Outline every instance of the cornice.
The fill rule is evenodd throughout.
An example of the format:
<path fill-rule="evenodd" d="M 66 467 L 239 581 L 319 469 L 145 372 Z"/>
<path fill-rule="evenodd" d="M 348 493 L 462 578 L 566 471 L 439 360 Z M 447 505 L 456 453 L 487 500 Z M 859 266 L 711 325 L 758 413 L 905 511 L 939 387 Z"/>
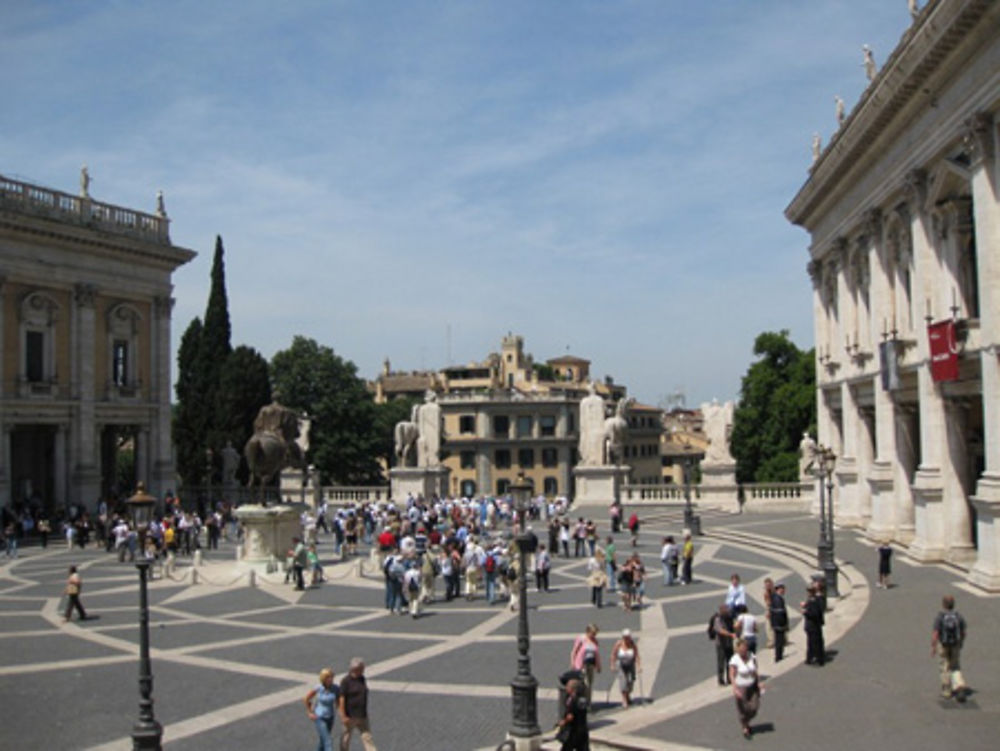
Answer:
<path fill-rule="evenodd" d="M 812 169 L 809 178 L 785 210 L 786 217 L 790 222 L 807 228 L 822 205 L 847 182 L 848 175 L 860 165 L 865 164 L 879 139 L 893 128 L 905 128 L 908 123 L 896 117 L 919 97 L 927 96 L 924 84 L 943 67 L 947 59 L 963 42 L 986 14 L 998 8 L 994 0 L 938 0 L 922 12 L 897 46 Z"/>

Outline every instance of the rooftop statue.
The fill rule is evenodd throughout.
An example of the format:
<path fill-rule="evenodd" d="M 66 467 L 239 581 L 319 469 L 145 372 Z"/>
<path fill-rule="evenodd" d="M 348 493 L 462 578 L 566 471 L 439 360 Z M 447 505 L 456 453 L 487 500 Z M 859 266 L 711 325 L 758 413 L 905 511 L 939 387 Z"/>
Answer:
<path fill-rule="evenodd" d="M 838 126 L 839 127 L 843 125 L 845 118 L 845 107 L 843 99 L 839 95 L 834 97 L 835 103 L 835 114 Z"/>
<path fill-rule="evenodd" d="M 820 135 L 818 133 L 814 133 L 812 140 L 812 161 L 814 165 L 819 160 L 822 150 L 822 144 Z"/>
<path fill-rule="evenodd" d="M 80 197 L 85 198 L 90 198 L 89 187 L 91 180 L 87 165 L 83 164 L 81 168 L 80 179 Z"/>
<path fill-rule="evenodd" d="M 873 81 L 877 73 L 877 68 L 871 48 L 867 44 L 862 46 L 863 54 L 863 64 L 868 82 Z"/>

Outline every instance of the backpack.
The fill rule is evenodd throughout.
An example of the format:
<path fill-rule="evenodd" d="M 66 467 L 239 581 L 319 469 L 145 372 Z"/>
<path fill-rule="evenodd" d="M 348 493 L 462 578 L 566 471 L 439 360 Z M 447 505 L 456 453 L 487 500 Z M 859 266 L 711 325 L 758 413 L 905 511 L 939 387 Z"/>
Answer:
<path fill-rule="evenodd" d="M 959 644 L 961 636 L 961 624 L 959 615 L 955 612 L 950 610 L 942 613 L 939 637 L 940 645 L 947 646 L 954 646 Z"/>
<path fill-rule="evenodd" d="M 496 561 L 495 556 L 491 555 L 486 557 L 485 565 L 485 569 L 486 573 L 493 574 L 496 570 Z"/>

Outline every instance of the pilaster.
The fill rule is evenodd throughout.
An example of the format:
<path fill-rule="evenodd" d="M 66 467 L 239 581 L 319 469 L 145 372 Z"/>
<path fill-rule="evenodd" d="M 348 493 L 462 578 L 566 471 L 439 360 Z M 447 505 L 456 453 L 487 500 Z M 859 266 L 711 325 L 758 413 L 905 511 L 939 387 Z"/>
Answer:
<path fill-rule="evenodd" d="M 835 520 L 842 524 L 858 527 L 862 522 L 859 505 L 858 482 L 858 462 L 857 457 L 859 422 L 860 417 L 854 390 L 847 382 L 841 382 L 841 393 L 843 428 L 842 435 L 842 455 L 837 459 L 835 473 L 838 489 L 835 498 Z"/>
<path fill-rule="evenodd" d="M 54 439 L 54 496 L 52 500 L 54 508 L 64 508 L 70 503 L 67 491 L 70 473 L 67 456 L 68 430 L 66 425 L 60 423 L 56 428 Z M 79 499 L 84 502 L 90 499 Z"/>
<path fill-rule="evenodd" d="M 968 452 L 968 419 L 969 405 L 965 399 L 945 399 L 945 409 L 947 450 L 942 465 L 942 479 L 947 522 L 947 560 L 957 563 L 969 564 L 974 560 L 975 554 L 972 538 L 970 505 L 968 501 L 970 481 L 968 474 L 969 461 Z"/>
<path fill-rule="evenodd" d="M 95 358 L 96 324 L 94 302 L 96 290 L 92 284 L 78 284 L 75 288 L 73 317 L 75 336 L 73 360 L 73 391 L 76 397 L 73 445 L 71 452 L 75 458 L 73 470 L 73 485 L 79 497 L 65 500 L 80 503 L 88 507 L 100 497 L 100 477 L 95 416 Z"/>
<path fill-rule="evenodd" d="M 145 481 L 150 492 L 160 498 L 164 497 L 167 490 L 174 490 L 175 478 L 171 437 L 170 377 L 170 333 L 173 299 L 168 296 L 158 296 L 153 299 L 153 319 L 151 333 L 150 393 L 148 399 L 154 406 L 154 426 L 152 431 L 144 427 L 141 431 L 146 433 L 147 457 L 143 465 L 148 473 L 145 477 L 136 478 Z"/>

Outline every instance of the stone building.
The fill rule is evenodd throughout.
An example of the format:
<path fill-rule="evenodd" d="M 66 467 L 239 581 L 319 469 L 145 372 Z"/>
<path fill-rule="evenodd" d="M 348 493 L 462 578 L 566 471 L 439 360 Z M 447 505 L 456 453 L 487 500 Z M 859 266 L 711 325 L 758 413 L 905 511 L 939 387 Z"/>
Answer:
<path fill-rule="evenodd" d="M 509 334 L 502 339 L 499 352 L 490 353 L 483 361 L 415 373 L 392 373 L 387 367 L 371 386 L 377 402 L 396 396 L 415 396 L 414 390 L 419 387 L 436 391 L 444 422 L 443 463 L 450 471 L 450 493 L 455 496 L 502 495 L 520 474 L 540 492 L 550 496 L 573 495 L 572 469 L 577 463 L 579 400 L 587 395 L 590 381 L 590 361 L 568 354 L 537 364 L 525 350 L 523 336 Z M 630 413 L 631 430 L 624 450 L 633 482 L 659 482 L 659 460 L 660 410 L 637 404 Z M 609 377 L 596 384 L 597 392 L 611 404 L 627 397 L 627 389 Z"/>
<path fill-rule="evenodd" d="M 75 503 L 93 509 L 100 497 L 115 490 L 117 447 L 134 446 L 136 480 L 143 480 L 150 491 L 160 496 L 175 483 L 171 444 L 170 373 L 171 273 L 196 255 L 170 243 L 168 221 L 160 197 L 156 213 L 149 214 L 93 200 L 88 193 L 89 178 L 82 172 L 80 195 L 72 195 L 0 176 L 0 506 L 26 503 L 55 512 Z"/>
<path fill-rule="evenodd" d="M 1000 590 L 1000 231 L 998 117 L 1000 102 L 1000 4 L 983 0 L 936 0 L 925 5 L 813 167 L 785 214 L 811 234 L 809 273 L 813 282 L 819 440 L 836 451 L 835 494 L 838 521 L 865 528 L 873 539 L 890 538 L 908 546 L 910 555 L 922 561 L 947 560 L 968 568 L 971 582 Z"/>

